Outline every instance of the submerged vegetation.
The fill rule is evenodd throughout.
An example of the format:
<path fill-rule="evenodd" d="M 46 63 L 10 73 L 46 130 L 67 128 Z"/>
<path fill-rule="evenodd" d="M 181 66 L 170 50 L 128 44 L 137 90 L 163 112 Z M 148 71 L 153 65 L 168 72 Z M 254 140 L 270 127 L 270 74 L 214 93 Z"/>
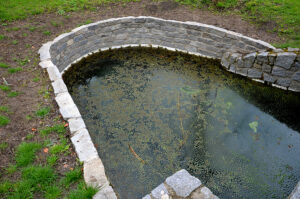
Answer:
<path fill-rule="evenodd" d="M 221 69 L 218 62 L 178 52 L 171 52 L 161 49 L 155 49 L 139 47 L 105 51 L 97 53 L 83 59 L 69 69 L 64 75 L 64 80 L 87 125 L 100 155 L 112 184 L 121 197 L 130 198 L 139 198 L 149 192 L 167 177 L 180 169 L 185 168 L 192 174 L 196 176 L 217 195 L 222 198 L 278 198 L 285 197 L 290 193 L 300 176 L 299 172 L 291 168 L 295 168 L 300 162 L 290 157 L 299 154 L 299 146 L 295 143 L 300 142 L 298 117 L 300 108 L 300 95 L 264 85 L 230 73 Z"/>

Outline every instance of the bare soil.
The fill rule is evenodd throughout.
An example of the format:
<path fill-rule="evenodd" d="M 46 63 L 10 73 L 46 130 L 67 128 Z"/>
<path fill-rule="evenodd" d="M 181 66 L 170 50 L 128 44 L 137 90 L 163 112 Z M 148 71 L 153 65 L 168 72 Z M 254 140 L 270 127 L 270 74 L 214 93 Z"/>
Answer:
<path fill-rule="evenodd" d="M 182 21 L 193 21 L 213 25 L 244 34 L 244 35 L 271 43 L 280 41 L 280 38 L 275 34 L 268 31 L 272 29 L 274 24 L 270 23 L 263 26 L 259 27 L 244 20 L 239 16 L 235 15 L 225 15 L 215 14 L 207 10 L 195 9 L 177 4 L 173 2 L 155 2 L 148 0 L 141 0 L 143 1 L 123 4 L 109 4 L 99 7 L 94 11 L 87 10 L 78 12 L 69 13 L 65 16 L 61 16 L 56 13 L 47 13 L 34 16 L 21 20 L 11 22 L 6 26 L 0 26 L 0 34 L 5 35 L 5 39 L 0 41 L 0 62 L 7 63 L 12 67 L 23 67 L 22 71 L 10 75 L 5 68 L 0 68 L 0 84 L 5 84 L 4 79 L 11 85 L 12 90 L 21 93 L 16 97 L 7 97 L 7 93 L 0 90 L 0 106 L 7 106 L 11 109 L 9 113 L 0 113 L 9 117 L 11 121 L 7 126 L 0 128 L 0 143 L 7 142 L 9 147 L 0 151 L 0 181 L 6 179 L 13 180 L 19 177 L 18 171 L 16 174 L 8 174 L 5 170 L 10 164 L 14 164 L 14 155 L 16 146 L 26 139 L 26 135 L 30 133 L 38 134 L 31 141 L 43 142 L 45 138 L 39 136 L 38 130 L 44 127 L 64 122 L 61 118 L 55 101 L 50 82 L 45 70 L 41 69 L 38 65 L 39 61 L 39 57 L 37 52 L 43 43 L 52 40 L 57 36 L 65 32 L 69 31 L 88 20 L 94 21 L 103 20 L 108 18 L 128 16 L 151 16 Z M 61 156 L 58 165 L 56 169 L 58 173 L 63 173 L 71 168 L 74 168 L 76 163 L 76 155 L 72 147 L 70 156 Z M 47 107 L 51 107 L 51 111 L 49 115 L 44 118 L 35 117 L 35 112 L 40 107 Z M 24 59 L 31 60 L 27 64 L 21 66 L 19 61 Z M 45 162 L 43 154 L 39 154 L 37 159 L 40 159 L 41 163 Z M 39 77 L 40 81 L 36 82 L 32 81 L 35 77 Z M 19 27 L 19 30 L 8 30 L 15 27 Z M 58 139 L 58 136 L 53 135 L 52 139 Z M 32 115 L 32 119 L 28 120 L 28 115 Z M 51 31 L 50 36 L 44 31 Z M 46 92 L 51 93 L 48 98 Z"/>

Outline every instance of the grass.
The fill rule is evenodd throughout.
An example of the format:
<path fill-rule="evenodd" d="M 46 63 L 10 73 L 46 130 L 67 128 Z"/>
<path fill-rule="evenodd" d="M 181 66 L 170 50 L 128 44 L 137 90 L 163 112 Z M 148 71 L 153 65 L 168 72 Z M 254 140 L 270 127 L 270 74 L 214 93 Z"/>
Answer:
<path fill-rule="evenodd" d="M 22 69 L 21 67 L 16 67 L 18 68 L 10 68 L 9 67 L 8 72 L 12 74 L 23 70 Z"/>
<path fill-rule="evenodd" d="M 16 154 L 15 158 L 17 166 L 21 167 L 22 166 L 27 166 L 27 165 L 32 163 L 35 159 L 35 153 L 42 147 L 41 144 L 33 142 L 29 143 L 23 142 L 17 147 Z"/>
<path fill-rule="evenodd" d="M 68 194 L 68 199 L 87 199 L 92 198 L 93 195 L 96 194 L 97 191 L 98 190 L 92 187 L 88 187 L 83 183 L 81 183 L 77 186 L 79 187 L 75 190 L 71 191 L 69 195 Z"/>
<path fill-rule="evenodd" d="M 6 106 L 0 106 L 0 112 L 9 112 L 9 108 Z"/>
<path fill-rule="evenodd" d="M 5 92 L 9 92 L 11 89 L 9 86 L 5 85 L 0 85 L 0 89 Z"/>
<path fill-rule="evenodd" d="M 0 68 L 8 68 L 11 67 L 7 64 L 0 62 Z"/>
<path fill-rule="evenodd" d="M 42 118 L 49 114 L 50 110 L 51 110 L 50 107 L 44 107 L 39 109 L 38 109 L 35 114 L 37 114 L 35 115 Z"/>
<path fill-rule="evenodd" d="M 51 32 L 49 31 L 44 31 L 43 34 L 47 36 L 51 35 Z"/>
<path fill-rule="evenodd" d="M 41 130 L 40 131 L 41 134 L 44 135 L 44 136 L 54 132 L 59 134 L 63 134 L 66 133 L 66 128 L 65 130 L 64 124 L 56 124 L 56 125 L 49 127 L 47 127 Z"/>
<path fill-rule="evenodd" d="M 7 147 L 8 149 L 8 143 L 4 142 L 0 143 L 0 151 L 5 150 Z"/>
<path fill-rule="evenodd" d="M 75 169 L 72 171 L 70 171 L 66 173 L 64 178 L 62 179 L 61 184 L 65 187 L 67 188 L 72 184 L 79 181 L 82 177 L 82 171 L 79 169 Z"/>
<path fill-rule="evenodd" d="M 17 97 L 19 94 L 19 92 L 13 91 L 11 93 L 10 91 L 7 95 L 7 97 Z"/>
<path fill-rule="evenodd" d="M 10 123 L 10 119 L 5 116 L 1 115 L 0 116 L 0 127 L 6 126 L 6 125 Z"/>
<path fill-rule="evenodd" d="M 0 41 L 5 39 L 5 35 L 1 34 L 0 35 Z"/>

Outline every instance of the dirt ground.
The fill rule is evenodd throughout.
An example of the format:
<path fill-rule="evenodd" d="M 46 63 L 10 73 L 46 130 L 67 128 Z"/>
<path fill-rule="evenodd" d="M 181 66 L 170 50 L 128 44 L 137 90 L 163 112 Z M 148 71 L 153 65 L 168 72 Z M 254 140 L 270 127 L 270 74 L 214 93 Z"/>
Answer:
<path fill-rule="evenodd" d="M 29 133 L 38 134 L 35 130 L 58 123 L 64 122 L 59 116 L 58 108 L 54 100 L 54 95 L 46 71 L 38 67 L 39 59 L 37 52 L 43 43 L 52 40 L 57 36 L 74 28 L 87 21 L 92 22 L 114 17 L 131 16 L 151 16 L 182 21 L 193 21 L 213 25 L 244 34 L 245 35 L 271 43 L 280 41 L 280 38 L 275 34 L 268 31 L 272 29 L 274 24 L 266 24 L 260 27 L 243 20 L 241 17 L 234 15 L 218 15 L 206 10 L 193 9 L 171 2 L 155 2 L 148 0 L 141 0 L 143 1 L 123 4 L 111 4 L 99 7 L 94 11 L 84 11 L 71 13 L 61 16 L 56 13 L 43 14 L 30 17 L 26 19 L 8 23 L 8 26 L 0 26 L 0 34 L 5 35 L 5 39 L 0 41 L 0 62 L 6 63 L 13 67 L 23 67 L 22 71 L 10 75 L 5 68 L 0 68 L 0 84 L 4 84 L 4 78 L 8 84 L 10 84 L 13 91 L 19 92 L 19 95 L 15 97 L 7 97 L 7 93 L 0 90 L 0 106 L 9 106 L 10 112 L 1 114 L 9 117 L 11 121 L 7 126 L 0 128 L 0 143 L 7 142 L 9 147 L 0 151 L 0 179 L 12 179 L 17 178 L 16 174 L 7 174 L 4 169 L 14 162 L 14 154 L 15 148 Z M 64 172 L 67 168 L 63 166 L 74 167 L 76 161 L 76 156 L 72 148 L 72 155 L 68 157 L 62 156 L 56 169 L 60 172 Z M 35 116 L 35 111 L 40 107 L 51 107 L 51 111 L 48 117 L 42 118 Z M 44 141 L 45 138 L 36 135 L 33 140 L 40 142 Z M 37 77 L 41 79 L 36 82 L 32 80 Z M 16 27 L 21 29 L 11 30 Z M 29 119 L 29 114 L 33 119 Z M 43 162 L 42 154 L 40 158 Z M 31 60 L 27 63 L 26 64 L 26 60 Z"/>

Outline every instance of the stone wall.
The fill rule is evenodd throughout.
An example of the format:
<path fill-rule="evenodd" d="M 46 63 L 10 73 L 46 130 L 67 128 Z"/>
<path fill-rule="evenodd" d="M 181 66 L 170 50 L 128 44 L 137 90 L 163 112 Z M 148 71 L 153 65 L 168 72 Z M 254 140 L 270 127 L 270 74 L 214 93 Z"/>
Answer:
<path fill-rule="evenodd" d="M 134 44 L 142 44 L 155 45 L 172 48 L 213 58 L 221 59 L 222 55 L 226 52 L 232 52 L 247 53 L 259 50 L 271 49 L 275 48 L 268 43 L 243 36 L 243 35 L 212 26 L 193 22 L 182 22 L 149 17 L 125 17 L 102 21 L 82 26 L 60 36 L 53 41 L 50 48 L 51 60 L 54 64 L 58 66 L 59 71 L 63 71 L 68 65 L 83 56 L 91 52 L 104 48 Z"/>
<path fill-rule="evenodd" d="M 229 71 L 273 86 L 293 91 L 300 92 L 300 53 L 299 49 L 289 48 L 284 50 L 280 49 L 276 49 L 256 52 L 244 55 L 239 53 L 225 53 L 222 58 L 221 63 L 224 68 Z"/>

